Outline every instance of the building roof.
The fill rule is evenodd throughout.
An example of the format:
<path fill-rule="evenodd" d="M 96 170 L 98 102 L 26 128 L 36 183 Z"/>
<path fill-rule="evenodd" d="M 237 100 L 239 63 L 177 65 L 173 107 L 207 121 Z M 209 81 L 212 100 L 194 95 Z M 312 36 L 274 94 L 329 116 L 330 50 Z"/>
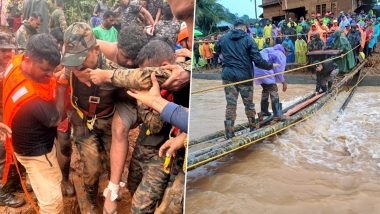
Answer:
<path fill-rule="evenodd" d="M 275 5 L 279 5 L 281 2 L 281 0 L 263 0 L 263 1 L 262 5 L 259 5 L 259 7 L 267 7 Z"/>
<path fill-rule="evenodd" d="M 233 26 L 234 25 L 230 23 L 223 20 L 219 21 L 216 25 L 219 29 L 221 27 L 225 27 L 232 28 Z"/>

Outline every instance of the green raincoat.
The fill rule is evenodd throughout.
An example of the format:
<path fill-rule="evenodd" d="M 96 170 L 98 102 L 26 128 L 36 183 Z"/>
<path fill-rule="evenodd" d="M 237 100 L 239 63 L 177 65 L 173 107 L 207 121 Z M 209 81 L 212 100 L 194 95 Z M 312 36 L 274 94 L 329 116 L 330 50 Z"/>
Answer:
<path fill-rule="evenodd" d="M 302 39 L 297 39 L 295 43 L 295 59 L 297 64 L 306 64 L 307 60 L 306 56 L 307 50 L 307 43 Z"/>
<path fill-rule="evenodd" d="M 338 49 L 343 50 L 343 54 L 347 53 L 349 50 L 350 52 L 342 58 L 336 60 L 337 63 L 340 71 L 342 73 L 346 73 L 354 67 L 356 63 L 355 64 L 355 60 L 354 55 L 352 51 L 350 51 L 352 48 L 347 38 L 346 37 L 341 35 L 341 31 L 336 31 L 334 34 L 334 39 L 331 45 L 331 48 L 334 49 Z"/>

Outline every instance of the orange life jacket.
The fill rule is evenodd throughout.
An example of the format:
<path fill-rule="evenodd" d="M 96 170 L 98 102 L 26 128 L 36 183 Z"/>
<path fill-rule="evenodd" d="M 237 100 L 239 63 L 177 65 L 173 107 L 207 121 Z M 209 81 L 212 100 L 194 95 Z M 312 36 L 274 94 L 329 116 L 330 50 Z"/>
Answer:
<path fill-rule="evenodd" d="M 54 77 L 46 84 L 36 82 L 28 78 L 22 73 L 21 68 L 21 64 L 24 58 L 23 54 L 14 57 L 4 73 L 3 86 L 3 101 L 4 123 L 10 127 L 11 127 L 13 118 L 21 107 L 28 102 L 33 99 L 38 97 L 44 100 L 49 101 L 54 100 L 55 96 L 56 81 Z M 2 181 L 4 185 L 7 181 L 7 177 L 9 170 L 10 165 L 12 162 L 12 157 L 14 162 L 16 162 L 12 145 L 12 139 L 7 137 L 5 142 L 6 156 L 6 161 L 3 173 Z"/>

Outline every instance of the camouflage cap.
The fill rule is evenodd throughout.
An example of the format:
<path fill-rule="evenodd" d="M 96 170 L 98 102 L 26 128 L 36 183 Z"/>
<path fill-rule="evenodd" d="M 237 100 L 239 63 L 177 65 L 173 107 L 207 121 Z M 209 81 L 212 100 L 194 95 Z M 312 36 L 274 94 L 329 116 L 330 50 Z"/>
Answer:
<path fill-rule="evenodd" d="M 62 64 L 66 66 L 71 66 L 73 67 L 82 65 L 86 58 L 89 50 L 96 44 L 96 39 L 93 33 L 91 28 L 88 24 L 81 22 L 76 22 L 68 27 L 64 34 L 64 53 L 62 61 Z"/>
<path fill-rule="evenodd" d="M 13 40 L 12 39 L 11 35 L 8 34 L 3 32 L 0 32 L 0 49 L 15 49 L 16 47 Z"/>

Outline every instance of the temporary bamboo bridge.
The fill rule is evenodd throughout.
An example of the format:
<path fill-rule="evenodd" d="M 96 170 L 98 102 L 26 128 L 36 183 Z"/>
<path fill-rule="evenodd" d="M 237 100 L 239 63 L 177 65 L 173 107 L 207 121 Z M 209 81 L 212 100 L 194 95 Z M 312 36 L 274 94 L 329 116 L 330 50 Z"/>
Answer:
<path fill-rule="evenodd" d="M 284 115 L 289 116 L 285 121 L 281 121 L 271 124 L 272 116 L 264 118 L 264 119 L 260 124 L 261 128 L 251 132 L 249 130 L 248 123 L 240 124 L 235 126 L 235 137 L 231 139 L 225 139 L 223 129 L 214 133 L 189 142 L 187 161 L 187 170 L 192 170 L 198 167 L 220 158 L 233 152 L 254 144 L 285 130 L 313 116 L 317 112 L 321 110 L 335 99 L 340 92 L 346 88 L 351 80 L 357 75 L 357 81 L 355 85 L 351 87 L 351 90 L 355 89 L 363 79 L 365 75 L 360 78 L 360 72 L 366 63 L 366 59 L 363 62 L 359 64 L 350 72 L 343 77 L 333 88 L 332 92 L 327 94 L 314 95 L 314 93 L 307 94 L 303 97 L 284 109 Z M 349 100 L 352 95 L 347 99 L 349 101 Z"/>

